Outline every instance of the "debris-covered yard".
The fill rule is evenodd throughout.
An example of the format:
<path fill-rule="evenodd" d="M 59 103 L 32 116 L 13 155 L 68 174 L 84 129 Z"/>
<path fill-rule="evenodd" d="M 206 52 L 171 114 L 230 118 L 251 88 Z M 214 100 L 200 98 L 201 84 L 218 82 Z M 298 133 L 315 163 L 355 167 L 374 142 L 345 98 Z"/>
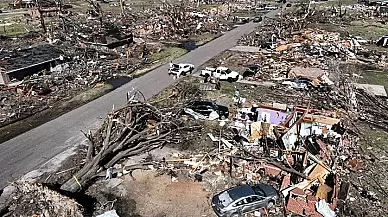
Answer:
<path fill-rule="evenodd" d="M 25 7 L 26 2 L 20 1 L 12 6 L 5 5 L 5 10 L 0 16 L 0 67 L 1 77 L 0 82 L 1 102 L 0 112 L 1 142 L 7 140 L 40 124 L 55 118 L 64 113 L 54 111 L 67 111 L 86 103 L 127 82 L 198 47 L 229 30 L 234 27 L 227 18 L 227 11 L 221 3 L 199 11 L 194 3 L 176 1 L 161 3 L 147 8 L 142 1 L 126 3 L 120 7 L 120 2 L 71 1 L 58 6 L 54 1 L 45 1 L 37 7 Z M 32 122 L 31 127 L 24 129 L 26 125 L 17 123 L 25 118 L 27 122 Z M 12 7 L 23 7 L 16 10 Z M 45 117 L 43 122 L 39 116 Z"/>
<path fill-rule="evenodd" d="M 111 216 L 216 216 L 267 216 L 385 216 L 388 209 L 388 183 L 386 179 L 388 121 L 386 113 L 388 109 L 386 87 L 388 87 L 387 60 L 388 39 L 383 31 L 361 32 L 355 26 L 369 22 L 374 29 L 386 26 L 385 5 L 371 5 L 346 1 L 339 4 L 325 3 L 294 3 L 287 7 L 274 19 L 263 19 L 256 31 L 241 38 L 239 45 L 204 64 L 196 74 L 183 78 L 147 102 L 136 90 L 123 107 L 110 111 L 102 126 L 96 132 L 84 132 L 86 141 L 75 155 L 55 173 L 46 173 L 32 184 L 28 182 L 17 182 L 4 189 L 1 199 L 7 204 L 1 211 L 10 215 L 20 214 L 18 202 L 26 203 L 32 196 L 24 193 L 28 188 L 37 199 L 43 192 L 50 191 L 48 200 L 40 207 L 26 206 L 26 215 L 49 213 L 61 200 L 68 205 L 62 209 L 76 214 Z M 174 34 L 156 36 L 173 38 L 185 33 L 179 31 Z M 334 24 L 347 31 L 324 28 Z M 156 37 L 146 33 L 147 28 L 143 28 L 145 36 Z"/>

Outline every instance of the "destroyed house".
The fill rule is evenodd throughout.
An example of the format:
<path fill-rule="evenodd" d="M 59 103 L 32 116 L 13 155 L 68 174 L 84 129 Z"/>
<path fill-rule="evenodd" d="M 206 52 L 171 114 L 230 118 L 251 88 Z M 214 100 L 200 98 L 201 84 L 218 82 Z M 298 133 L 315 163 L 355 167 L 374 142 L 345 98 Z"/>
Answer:
<path fill-rule="evenodd" d="M 286 150 L 292 150 L 296 148 L 295 144 L 300 137 L 307 137 L 313 135 L 319 135 L 328 136 L 329 134 L 338 137 L 338 133 L 332 130 L 333 126 L 339 123 L 341 121 L 338 119 L 329 117 L 325 115 L 319 114 L 312 114 L 318 112 L 312 109 L 296 108 L 294 111 L 282 125 L 287 128 L 281 137 L 281 140 Z"/>
<path fill-rule="evenodd" d="M 296 107 L 289 112 L 291 106 L 260 105 L 257 110 L 258 114 L 258 121 L 250 124 L 250 133 L 249 142 L 242 142 L 245 148 L 251 148 L 258 147 L 259 152 L 265 149 L 263 143 L 259 142 L 261 138 L 266 138 L 266 146 L 271 156 L 280 160 L 287 161 L 289 165 L 301 174 L 305 174 L 307 178 L 303 178 L 295 174 L 282 175 L 282 170 L 275 166 L 264 164 L 256 165 L 256 168 L 261 168 L 268 175 L 274 177 L 283 176 L 280 191 L 283 195 L 286 201 L 286 213 L 292 213 L 308 216 L 321 216 L 323 212 L 332 214 L 336 207 L 339 190 L 339 183 L 338 176 L 332 172 L 329 166 L 332 162 L 332 145 L 340 145 L 345 131 L 339 119 L 332 118 L 336 116 L 336 112 L 325 111 L 301 107 Z M 272 144 L 270 140 L 278 141 L 285 147 L 280 149 Z M 244 108 L 243 111 L 250 111 L 250 108 Z M 255 175 L 251 175 L 250 178 L 254 179 Z"/>
<path fill-rule="evenodd" d="M 386 6 L 380 6 L 378 10 L 379 10 L 380 15 L 384 16 L 388 16 L 388 5 L 384 5 Z"/>
<path fill-rule="evenodd" d="M 288 212 L 309 216 L 322 216 L 321 214 L 325 209 L 326 213 L 334 213 L 333 211 L 336 207 L 337 200 L 338 196 L 338 177 L 330 172 L 328 168 L 319 164 L 315 163 L 309 166 L 304 170 L 304 174 L 308 174 L 309 180 L 305 180 L 298 183 L 290 185 L 286 189 L 281 190 L 282 194 L 286 197 L 286 208 Z M 321 207 L 323 204 L 325 208 Z"/>
<path fill-rule="evenodd" d="M 305 79 L 310 80 L 312 85 L 316 87 L 323 84 L 327 85 L 331 85 L 335 84 L 328 78 L 325 71 L 319 68 L 307 67 L 295 67 L 290 71 L 289 76 L 290 78 Z"/>
<path fill-rule="evenodd" d="M 51 17 L 56 16 L 59 11 L 59 8 L 55 7 L 50 7 L 52 8 L 30 8 L 28 11 L 28 15 L 33 18 L 40 18 L 41 16 L 46 17 Z"/>
<path fill-rule="evenodd" d="M 0 61 L 2 64 L 3 69 L 1 73 L 0 80 L 0 84 L 7 84 L 16 79 L 16 80 L 20 81 L 24 79 L 24 77 L 37 73 L 43 70 L 49 70 L 53 67 L 64 62 L 61 51 L 48 44 L 44 44 L 46 45 L 42 45 L 30 48 L 20 50 L 8 51 L 4 51 L 0 53 Z"/>
<path fill-rule="evenodd" d="M 258 120 L 256 121 L 269 123 L 271 124 L 278 125 L 284 122 L 287 118 L 289 114 L 284 111 L 283 111 L 280 109 L 264 105 L 261 105 L 259 109 L 258 110 Z"/>
<path fill-rule="evenodd" d="M 36 1 L 32 0 L 16 0 L 14 1 L 9 3 L 9 7 L 13 9 L 27 8 L 31 8 L 36 6 Z"/>
<path fill-rule="evenodd" d="M 117 47 L 132 43 L 134 39 L 132 34 L 127 34 L 129 35 L 118 33 L 114 33 L 116 34 L 104 35 L 98 35 L 94 37 L 94 42 L 89 42 L 89 44 L 97 46 L 101 46 L 106 47 L 109 49 L 113 49 Z"/>

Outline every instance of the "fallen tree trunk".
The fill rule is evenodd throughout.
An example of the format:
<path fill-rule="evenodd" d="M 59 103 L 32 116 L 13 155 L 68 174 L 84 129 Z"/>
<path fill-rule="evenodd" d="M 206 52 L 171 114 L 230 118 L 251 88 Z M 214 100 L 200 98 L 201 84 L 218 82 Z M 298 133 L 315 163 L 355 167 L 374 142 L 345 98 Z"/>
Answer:
<path fill-rule="evenodd" d="M 61 186 L 61 189 L 71 192 L 75 192 L 81 190 L 84 186 L 88 184 L 88 181 L 99 175 L 104 171 L 111 167 L 123 158 L 148 152 L 156 148 L 160 148 L 167 143 L 177 142 L 176 136 L 178 132 L 187 129 L 191 130 L 194 128 L 185 128 L 178 115 L 181 108 L 173 108 L 163 109 L 163 113 L 157 108 L 147 103 L 137 102 L 131 102 L 124 107 L 110 113 L 102 128 L 93 135 L 88 137 L 93 143 L 90 148 L 95 150 L 97 154 L 95 156 L 92 150 L 88 151 L 88 160 L 84 167 L 80 170 L 70 179 Z"/>

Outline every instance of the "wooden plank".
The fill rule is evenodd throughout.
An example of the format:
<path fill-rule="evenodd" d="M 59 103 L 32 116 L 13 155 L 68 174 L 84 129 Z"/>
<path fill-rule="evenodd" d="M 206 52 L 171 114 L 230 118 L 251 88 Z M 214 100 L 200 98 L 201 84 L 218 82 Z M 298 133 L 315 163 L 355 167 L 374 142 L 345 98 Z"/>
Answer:
<path fill-rule="evenodd" d="M 320 185 L 317 190 L 316 197 L 317 200 L 325 199 L 327 201 L 331 201 L 329 200 L 328 199 L 329 193 L 334 189 L 325 184 L 322 185 Z"/>

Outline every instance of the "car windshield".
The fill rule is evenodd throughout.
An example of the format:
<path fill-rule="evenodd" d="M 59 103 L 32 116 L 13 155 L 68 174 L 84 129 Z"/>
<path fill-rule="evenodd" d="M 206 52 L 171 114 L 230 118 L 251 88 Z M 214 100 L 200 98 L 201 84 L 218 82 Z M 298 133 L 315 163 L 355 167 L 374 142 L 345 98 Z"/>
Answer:
<path fill-rule="evenodd" d="M 226 191 L 222 193 L 218 196 L 219 198 L 219 204 L 220 206 L 225 207 L 231 204 L 232 203 L 232 199 L 228 193 L 227 191 Z"/>
<path fill-rule="evenodd" d="M 252 186 L 252 188 L 257 195 L 265 197 L 266 196 L 262 189 L 258 186 Z"/>
<path fill-rule="evenodd" d="M 227 74 L 231 73 L 231 71 L 232 70 L 228 69 L 226 70 L 225 71 L 226 75 Z"/>

